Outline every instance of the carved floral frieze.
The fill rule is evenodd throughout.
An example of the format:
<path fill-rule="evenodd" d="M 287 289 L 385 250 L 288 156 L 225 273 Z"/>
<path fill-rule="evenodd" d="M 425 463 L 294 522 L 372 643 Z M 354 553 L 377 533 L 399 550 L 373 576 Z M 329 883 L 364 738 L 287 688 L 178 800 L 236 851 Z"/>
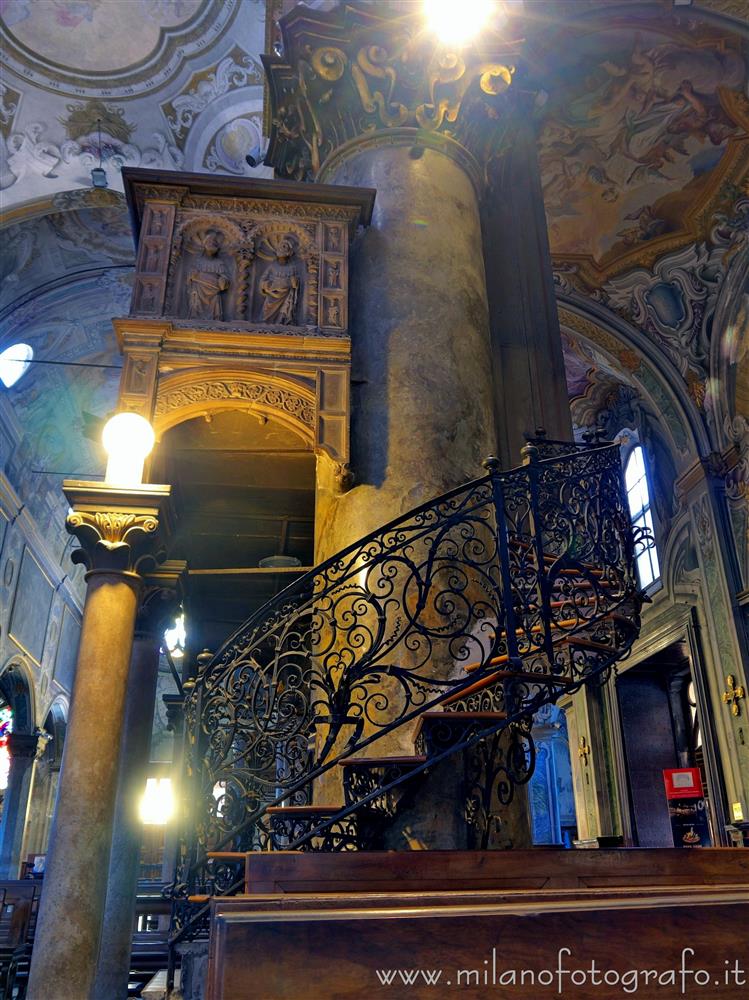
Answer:
<path fill-rule="evenodd" d="M 172 411 L 192 407 L 203 402 L 212 403 L 223 400 L 238 401 L 281 412 L 292 416 L 311 428 L 315 418 L 315 407 L 313 401 L 290 389 L 269 383 L 260 382 L 249 377 L 241 379 L 206 378 L 175 389 L 166 389 L 158 394 L 154 416 L 158 418 Z"/>

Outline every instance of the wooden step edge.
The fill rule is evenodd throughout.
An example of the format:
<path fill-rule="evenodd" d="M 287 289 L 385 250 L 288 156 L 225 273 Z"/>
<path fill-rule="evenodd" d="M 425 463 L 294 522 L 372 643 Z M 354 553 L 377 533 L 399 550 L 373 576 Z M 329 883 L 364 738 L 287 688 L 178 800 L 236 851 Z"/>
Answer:
<path fill-rule="evenodd" d="M 344 809 L 346 807 L 343 804 L 339 805 L 313 805 L 281 806 L 271 806 L 266 809 L 266 814 L 271 815 L 290 815 L 288 816 L 318 815 L 323 816 L 332 815 Z"/>
<path fill-rule="evenodd" d="M 468 712 L 464 711 L 452 712 L 444 712 L 440 710 L 431 710 L 423 713 L 419 717 L 414 739 L 418 737 L 425 725 L 433 721 L 446 722 L 462 722 L 469 723 L 475 721 L 498 722 L 507 719 L 506 712 Z"/>
<path fill-rule="evenodd" d="M 208 851 L 206 856 L 210 859 L 225 860 L 237 860 L 244 859 L 248 852 L 218 851 Z"/>
<path fill-rule="evenodd" d="M 618 651 L 615 647 L 579 636 L 573 634 L 565 637 L 563 642 L 568 645 L 572 645 L 581 646 L 592 650 L 608 652 L 614 654 Z"/>
<path fill-rule="evenodd" d="M 425 762 L 428 758 L 423 755 L 404 755 L 400 756 L 368 757 L 351 757 L 343 758 L 337 762 L 340 767 L 373 767 L 395 765 L 410 765 L 417 766 Z"/>
<path fill-rule="evenodd" d="M 508 670 L 494 672 L 482 678 L 468 687 L 444 700 L 441 705 L 451 704 L 486 688 L 502 680 L 514 678 L 533 683 L 553 685 L 562 688 L 573 686 L 576 682 L 571 679 L 549 674 L 535 673 Z"/>

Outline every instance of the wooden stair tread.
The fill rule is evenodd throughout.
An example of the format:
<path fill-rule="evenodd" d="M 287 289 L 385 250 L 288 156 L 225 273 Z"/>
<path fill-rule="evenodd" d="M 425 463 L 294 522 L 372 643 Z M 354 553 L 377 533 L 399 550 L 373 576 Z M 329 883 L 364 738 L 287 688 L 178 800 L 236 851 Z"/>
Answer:
<path fill-rule="evenodd" d="M 569 678 L 564 678 L 554 675 L 543 673 L 524 672 L 508 670 L 500 670 L 487 675 L 461 691 L 456 693 L 443 701 L 443 705 L 458 701 L 488 687 L 501 680 L 514 678 L 538 683 L 551 684 L 560 687 L 566 687 L 573 686 L 575 682 Z"/>
<path fill-rule="evenodd" d="M 432 722 L 447 722 L 451 723 L 462 722 L 468 724 L 475 721 L 500 721 L 507 718 L 506 712 L 469 712 L 465 711 L 447 712 L 439 710 L 432 710 L 422 713 L 419 717 L 414 739 L 417 739 L 425 725 Z"/>
<path fill-rule="evenodd" d="M 332 815 L 344 809 L 344 804 L 338 805 L 313 805 L 281 806 L 269 806 L 265 812 L 270 815 L 310 816 L 317 815 L 325 816 Z"/>
<path fill-rule="evenodd" d="M 399 756 L 375 757 L 350 757 L 339 759 L 338 764 L 343 767 L 364 766 L 371 767 L 395 765 L 409 765 L 418 766 L 426 761 L 427 757 L 423 755 L 403 755 Z"/>

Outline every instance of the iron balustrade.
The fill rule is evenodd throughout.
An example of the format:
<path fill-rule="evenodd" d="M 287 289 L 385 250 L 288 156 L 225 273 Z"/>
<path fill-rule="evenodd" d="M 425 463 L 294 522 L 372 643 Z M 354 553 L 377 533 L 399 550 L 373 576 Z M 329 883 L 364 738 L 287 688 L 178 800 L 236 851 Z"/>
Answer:
<path fill-rule="evenodd" d="M 466 750 L 472 779 L 464 812 L 479 831 L 480 846 L 492 821 L 492 801 L 506 806 L 516 785 L 528 780 L 533 769 L 532 715 L 560 694 L 602 677 L 627 653 L 638 632 L 641 599 L 635 571 L 635 540 L 629 517 L 618 445 L 585 447 L 549 442 L 550 457 L 542 459 L 533 443 L 525 449 L 526 465 L 506 472 L 488 459 L 487 474 L 419 507 L 345 549 L 294 582 L 242 625 L 212 658 L 205 657 L 193 685 L 186 685 L 184 796 L 188 827 L 172 892 L 178 900 L 174 942 L 205 926 L 205 910 L 196 916 L 184 902 L 190 894 L 235 891 L 241 881 L 231 866 L 207 865 L 208 851 L 250 851 L 269 847 L 343 849 L 359 847 L 349 819 L 362 807 L 381 808 L 387 794 L 448 755 Z M 422 760 L 410 768 L 383 768 L 383 783 L 349 780 L 342 808 L 303 823 L 290 811 L 285 819 L 270 807 L 310 804 L 314 782 L 344 760 L 436 709 L 445 715 L 420 735 Z M 468 718 L 478 710 L 494 717 Z"/>

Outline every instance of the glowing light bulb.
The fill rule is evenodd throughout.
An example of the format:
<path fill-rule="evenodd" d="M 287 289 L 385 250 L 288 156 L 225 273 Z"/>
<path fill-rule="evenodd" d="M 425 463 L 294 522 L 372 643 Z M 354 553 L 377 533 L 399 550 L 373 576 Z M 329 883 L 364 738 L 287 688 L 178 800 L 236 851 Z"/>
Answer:
<path fill-rule="evenodd" d="M 424 0 L 423 9 L 430 28 L 444 44 L 460 47 L 477 35 L 498 9 L 496 0 Z"/>
<path fill-rule="evenodd" d="M 152 778 L 147 779 L 145 791 L 140 803 L 139 811 L 141 820 L 144 825 L 166 825 L 174 812 L 174 799 L 171 778 Z"/>
<path fill-rule="evenodd" d="M 138 485 L 142 482 L 143 468 L 145 459 L 152 449 L 155 439 L 154 432 L 149 422 L 138 413 L 123 412 L 115 415 L 108 421 L 103 430 L 102 441 L 108 456 L 108 462 L 105 477 L 105 483 L 128 487 Z"/>

